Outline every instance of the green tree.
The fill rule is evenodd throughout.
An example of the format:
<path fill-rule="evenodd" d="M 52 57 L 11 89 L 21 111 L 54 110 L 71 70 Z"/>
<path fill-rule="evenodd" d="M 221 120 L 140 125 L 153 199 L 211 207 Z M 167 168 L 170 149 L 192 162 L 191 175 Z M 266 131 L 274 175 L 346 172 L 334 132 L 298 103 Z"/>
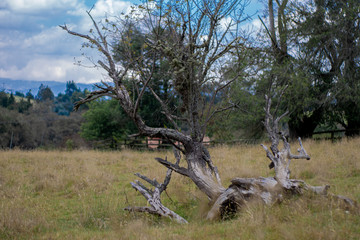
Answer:
<path fill-rule="evenodd" d="M 21 98 L 19 102 L 17 102 L 16 107 L 19 113 L 24 113 L 28 112 L 28 111 L 32 105 L 33 104 L 29 101 L 25 101 L 24 98 Z"/>
<path fill-rule="evenodd" d="M 163 113 L 162 115 L 162 108 L 160 103 L 154 96 L 150 90 L 145 88 L 149 86 L 156 94 L 160 98 L 167 104 L 172 111 L 175 111 L 177 102 L 176 101 L 175 91 L 171 91 L 170 80 L 171 82 L 170 66 L 168 60 L 162 56 L 159 55 L 155 57 L 159 60 L 152 65 L 152 81 L 146 86 L 141 82 L 135 80 L 127 79 L 127 85 L 134 90 L 132 93 L 134 99 L 138 97 L 141 92 L 142 98 L 139 107 L 139 111 L 148 125 L 154 127 L 162 127 L 172 125 Z M 153 49 L 149 48 L 146 43 L 146 39 L 155 37 L 155 33 L 143 33 L 137 25 L 130 21 L 124 26 L 125 30 L 119 42 L 114 49 L 114 58 L 118 63 L 135 71 L 138 66 L 136 67 L 132 64 L 133 59 L 140 59 L 139 61 L 142 67 L 146 67 L 152 59 L 154 54 Z M 163 28 L 162 31 L 166 31 Z"/>
<path fill-rule="evenodd" d="M 28 100 L 29 101 L 34 99 L 34 95 L 30 92 L 32 91 L 30 90 L 26 93 L 26 97 Z"/>
<path fill-rule="evenodd" d="M 11 93 L 8 99 L 8 107 L 14 108 L 15 102 L 15 98 L 13 93 L 11 91 Z"/>
<path fill-rule="evenodd" d="M 314 86 L 319 90 L 315 93 L 328 99 L 326 112 L 322 111 L 326 118 L 327 125 L 334 127 L 335 123 L 340 123 L 346 130 L 347 135 L 359 134 L 359 131 L 352 131 L 360 128 L 360 103 L 359 99 L 360 65 L 358 60 L 360 56 L 360 2 L 355 0 L 346 1 L 325 0 L 321 1 L 308 1 L 302 4 L 295 4 L 296 12 L 300 19 L 297 23 L 297 28 L 298 40 L 301 44 L 302 55 L 306 56 L 307 67 L 311 73 Z"/>
<path fill-rule="evenodd" d="M 8 105 L 9 97 L 8 99 L 8 94 L 3 91 L 0 91 L 0 102 L 1 106 L 5 108 L 8 107 L 9 103 Z"/>
<path fill-rule="evenodd" d="M 136 130 L 135 126 L 129 117 L 125 113 L 122 109 L 118 102 L 114 100 L 101 99 L 90 103 L 89 108 L 83 115 L 85 122 L 81 126 L 81 136 L 88 140 L 112 140 L 114 144 L 117 139 L 121 139 L 125 137 L 130 133 Z"/>
<path fill-rule="evenodd" d="M 15 96 L 16 96 L 24 98 L 25 97 L 24 93 L 17 91 L 15 92 Z"/>
<path fill-rule="evenodd" d="M 74 107 L 74 103 L 85 97 L 87 93 L 87 92 L 86 88 L 82 93 L 80 89 L 79 89 L 74 81 L 68 81 L 66 84 L 65 94 L 61 93 L 59 93 L 54 102 L 54 110 L 58 115 L 62 115 L 69 116 L 71 112 L 72 112 Z M 83 110 L 87 109 L 87 105 L 83 105 L 85 106 L 82 106 L 81 110 Z"/>
<path fill-rule="evenodd" d="M 65 94 L 69 96 L 70 97 L 76 92 L 80 92 L 80 89 L 79 89 L 74 81 L 67 81 L 66 86 Z"/>
<path fill-rule="evenodd" d="M 49 101 L 53 101 L 54 99 L 54 95 L 52 91 L 48 86 L 44 86 L 42 83 L 39 88 L 38 94 L 36 95 L 35 99 L 38 101 L 42 102 Z"/>

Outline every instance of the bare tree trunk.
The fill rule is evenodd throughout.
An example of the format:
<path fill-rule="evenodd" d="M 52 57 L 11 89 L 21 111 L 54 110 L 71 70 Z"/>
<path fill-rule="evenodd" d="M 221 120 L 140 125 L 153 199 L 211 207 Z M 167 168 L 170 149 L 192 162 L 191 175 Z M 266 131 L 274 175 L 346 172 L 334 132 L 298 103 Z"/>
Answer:
<path fill-rule="evenodd" d="M 272 46 L 275 51 L 278 48 L 277 43 L 276 33 L 275 28 L 274 13 L 273 0 L 268 0 L 269 15 L 270 35 Z"/>
<path fill-rule="evenodd" d="M 266 96 L 266 104 L 265 111 L 266 115 L 264 123 L 272 143 L 270 150 L 264 145 L 262 145 L 266 152 L 267 157 L 271 160 L 269 167 L 275 169 L 275 176 L 266 178 L 236 178 L 231 181 L 232 183 L 217 199 L 208 213 L 207 219 L 211 220 L 218 219 L 229 213 L 235 212 L 249 201 L 257 199 L 267 204 L 271 204 L 277 201 L 281 201 L 286 195 L 302 194 L 306 191 L 310 191 L 319 194 L 334 198 L 342 202 L 348 207 L 352 208 L 358 206 L 355 202 L 347 197 L 330 194 L 327 193 L 329 185 L 319 186 L 313 186 L 306 184 L 303 180 L 290 179 L 290 161 L 293 159 L 303 159 L 310 160 L 310 157 L 305 150 L 300 138 L 298 139 L 300 147 L 297 155 L 292 154 L 290 150 L 290 145 L 285 137 L 279 130 L 279 121 L 288 113 L 276 118 L 271 114 L 271 99 Z M 278 147 L 281 140 L 284 144 L 284 148 L 279 151 Z"/>
<path fill-rule="evenodd" d="M 135 63 L 118 68 L 113 56 L 112 48 L 107 39 L 107 32 L 103 33 L 88 11 L 95 29 L 89 36 L 72 31 L 65 25 L 60 27 L 70 34 L 85 39 L 100 52 L 103 58 L 97 62 L 108 74 L 112 81 L 112 85 L 105 82 L 97 86 L 99 90 L 93 91 L 85 98 L 76 103 L 75 109 L 82 104 L 103 97 L 110 97 L 118 100 L 122 108 L 135 124 L 139 131 L 138 135 L 164 138 L 168 140 L 183 153 L 187 166 L 182 168 L 179 164 L 181 153 L 176 153 L 176 163 L 171 163 L 166 159 L 156 158 L 157 161 L 168 168 L 166 177 L 162 185 L 140 174 L 135 174 L 154 187 L 154 190 L 149 189 L 138 181 L 132 184 L 133 188 L 141 192 L 152 207 L 130 207 L 126 210 L 146 212 L 171 218 L 183 224 L 187 221 L 161 204 L 160 195 L 166 188 L 170 180 L 172 171 L 188 177 L 192 180 L 201 191 L 205 193 L 213 205 L 207 216 L 208 219 L 215 219 L 235 211 L 249 200 L 258 198 L 267 204 L 283 199 L 283 192 L 301 193 L 305 190 L 310 190 L 325 195 L 329 186 L 314 187 L 307 185 L 303 181 L 290 179 L 289 165 L 291 159 L 309 158 L 299 139 L 300 147 L 299 155 L 291 155 L 289 144 L 279 130 L 279 122 L 286 114 L 274 119 L 270 111 L 271 99 L 267 98 L 265 111 L 266 115 L 264 124 L 269 134 L 272 143 L 269 151 L 264 145 L 267 156 L 271 161 L 270 168 L 275 167 L 275 178 L 237 178 L 232 180 L 232 184 L 226 189 L 222 186 L 218 171 L 212 161 L 209 153 L 202 143 L 203 136 L 208 122 L 212 115 L 223 110 L 221 108 L 213 109 L 211 103 L 207 114 L 203 115 L 206 104 L 201 108 L 201 87 L 213 78 L 208 73 L 216 68 L 212 67 L 215 63 L 220 64 L 219 59 L 237 47 L 239 37 L 229 41 L 225 41 L 231 28 L 231 24 L 227 25 L 227 30 L 222 33 L 216 31 L 221 19 L 237 5 L 239 1 L 218 1 L 214 9 L 207 9 L 213 2 L 202 2 L 205 11 L 199 7 L 198 15 L 192 18 L 194 11 L 187 0 L 187 8 L 186 12 L 181 12 L 181 7 L 172 12 L 171 5 L 166 14 L 176 13 L 175 17 L 180 17 L 183 21 L 182 30 L 176 25 L 170 26 L 167 32 L 174 35 L 165 35 L 155 41 L 149 40 L 147 44 L 153 51 L 162 53 L 173 66 L 174 88 L 182 98 L 185 108 L 184 113 L 186 117 L 185 121 L 190 130 L 189 134 L 182 133 L 175 120 L 184 118 L 172 115 L 167 106 L 156 94 L 148 84 L 151 80 L 157 59 L 151 59 L 153 64 L 147 64 L 144 70 L 144 63 L 138 59 L 127 59 Z M 161 127 L 157 128 L 148 126 L 139 114 L 139 105 L 145 89 L 148 89 L 160 103 L 166 116 L 173 123 L 173 128 Z M 140 72 L 138 76 L 143 88 L 136 99 L 131 96 L 131 91 L 125 87 L 129 69 Z M 273 12 L 271 7 L 271 32 L 273 44 L 276 44 Z M 214 96 L 235 81 L 236 77 L 214 90 Z M 209 33 L 205 41 L 201 40 L 200 35 L 204 32 Z M 278 150 L 280 140 L 284 141 L 284 149 Z M 176 146 L 175 141 L 182 143 L 182 147 Z M 192 7 L 197 6 L 197 2 L 192 0 Z M 196 24 L 191 24 L 194 19 Z"/>
<path fill-rule="evenodd" d="M 200 190 L 206 194 L 210 201 L 212 201 L 225 191 L 225 189 L 222 185 L 217 168 L 213 164 L 211 160 L 210 155 L 206 149 L 201 142 L 192 142 L 189 146 L 185 146 L 185 159 L 187 163 L 188 167 L 186 168 L 180 167 L 160 158 L 155 158 L 158 162 L 175 171 L 180 174 L 190 178 L 196 185 Z"/>

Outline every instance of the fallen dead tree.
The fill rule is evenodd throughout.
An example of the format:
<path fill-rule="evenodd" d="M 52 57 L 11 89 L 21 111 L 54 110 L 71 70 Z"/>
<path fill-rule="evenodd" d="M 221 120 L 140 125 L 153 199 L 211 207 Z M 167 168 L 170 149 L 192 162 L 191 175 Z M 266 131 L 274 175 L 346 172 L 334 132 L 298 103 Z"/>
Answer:
<path fill-rule="evenodd" d="M 180 223 L 189 223 L 185 219 L 180 216 L 166 207 L 161 203 L 161 193 L 166 190 L 167 186 L 170 182 L 172 171 L 171 169 L 168 169 L 163 183 L 158 183 L 156 179 L 152 180 L 145 176 L 138 173 L 134 174 L 154 187 L 154 190 L 150 189 L 143 185 L 140 181 L 136 180 L 135 183 L 131 182 L 132 187 L 141 193 L 146 199 L 150 205 L 150 207 L 146 206 L 142 207 L 126 207 L 125 210 L 130 211 L 141 212 L 145 212 L 165 217 L 167 217 Z M 174 148 L 174 154 L 177 159 L 175 165 L 178 165 L 181 157 L 179 152 Z"/>
<path fill-rule="evenodd" d="M 110 23 L 108 19 L 105 24 L 99 25 L 88 12 L 94 27 L 88 35 L 73 31 L 66 25 L 60 26 L 64 31 L 87 41 L 84 45 L 98 50 L 101 56 L 95 65 L 104 69 L 107 73 L 110 81 L 103 82 L 85 98 L 76 103 L 75 110 L 82 104 L 104 97 L 116 99 L 127 115 L 138 129 L 138 135 L 167 139 L 177 150 L 175 163 L 159 158 L 155 159 L 168 169 L 164 182 L 160 183 L 140 174 L 136 175 L 155 188 L 150 190 L 138 180 L 131 185 L 146 198 L 151 207 L 128 207 L 127 210 L 151 213 L 171 218 L 181 223 L 187 223 L 183 218 L 161 204 L 161 193 L 165 191 L 173 171 L 189 178 L 207 197 L 212 207 L 206 217 L 210 220 L 219 219 L 229 213 L 235 212 L 250 200 L 259 199 L 268 205 L 289 195 L 300 194 L 307 190 L 326 195 L 328 186 L 311 186 L 300 180 L 291 179 L 289 167 L 292 159 L 310 159 L 299 138 L 300 149 L 297 155 L 291 153 L 290 145 L 279 128 L 279 122 L 286 114 L 279 116 L 271 113 L 271 98 L 266 98 L 265 117 L 265 126 L 271 141 L 270 150 L 264 145 L 266 155 L 271 161 L 270 167 L 275 169 L 275 176 L 270 178 L 237 178 L 232 180 L 232 184 L 227 188 L 222 185 L 219 172 L 203 142 L 207 125 L 214 115 L 233 108 L 237 105 L 229 100 L 226 106 L 215 104 L 217 96 L 221 93 L 226 97 L 226 91 L 231 84 L 239 79 L 244 70 L 239 67 L 220 72 L 220 67 L 235 54 L 246 54 L 246 40 L 233 30 L 241 23 L 244 3 L 238 0 L 226 1 L 188 1 L 184 4 L 162 1 L 150 2 L 142 8 L 145 12 L 140 19 L 138 15 L 133 22 L 126 18 L 120 23 Z M 157 101 L 171 126 L 157 127 L 149 126 L 141 115 L 139 110 L 145 92 L 152 94 L 153 99 Z M 166 100 L 162 99 L 153 88 L 154 75 L 162 75 L 160 62 L 166 60 L 169 66 L 166 72 L 171 77 L 169 81 L 180 102 L 178 109 L 171 109 Z M 131 36 L 140 24 L 142 28 L 144 41 L 139 52 L 133 49 L 132 36 L 136 40 L 141 34 Z M 232 13 L 231 20 L 225 27 L 220 23 Z M 114 58 L 117 46 L 121 51 L 121 61 Z M 355 205 L 350 199 L 343 198 L 345 202 Z M 185 133 L 180 126 L 185 126 L 189 130 Z M 180 153 L 185 163 L 180 165 Z M 283 142 L 284 147 L 279 150 L 279 143 Z M 211 95 L 210 101 L 205 99 Z M 207 37 L 202 36 L 207 32 Z M 211 93 L 205 94 L 210 89 Z"/>
<path fill-rule="evenodd" d="M 270 169 L 274 168 L 275 172 L 275 176 L 266 178 L 261 177 L 257 178 L 236 178 L 231 181 L 232 183 L 218 198 L 213 205 L 207 216 L 209 220 L 217 219 L 225 215 L 230 211 L 234 212 L 249 201 L 256 199 L 260 200 L 265 204 L 271 205 L 275 202 L 280 202 L 285 198 L 294 195 L 302 194 L 308 190 L 316 194 L 327 196 L 341 200 L 349 207 L 356 207 L 356 203 L 347 197 L 328 194 L 329 185 L 319 186 L 312 186 L 301 180 L 290 178 L 290 163 L 292 159 L 302 159 L 311 160 L 303 146 L 301 139 L 298 138 L 299 145 L 298 154 L 291 154 L 290 145 L 283 133 L 279 128 L 279 123 L 282 118 L 286 116 L 287 112 L 278 117 L 274 117 L 271 112 L 271 99 L 266 96 L 265 119 L 264 124 L 271 141 L 270 151 L 265 145 L 260 145 L 264 148 L 267 157 L 271 162 L 269 166 Z M 279 151 L 279 145 L 282 140 L 283 148 Z"/>
<path fill-rule="evenodd" d="M 348 209 L 352 209 L 357 207 L 357 203 L 347 197 L 328 193 L 329 185 L 319 186 L 312 186 L 301 180 L 290 178 L 290 163 L 292 159 L 302 159 L 311 160 L 305 149 L 300 138 L 298 138 L 299 145 L 298 154 L 291 154 L 290 145 L 283 133 L 279 128 L 279 122 L 287 113 L 275 119 L 270 112 L 271 106 L 271 99 L 266 96 L 266 107 L 265 109 L 266 115 L 264 123 L 271 142 L 270 150 L 264 145 L 260 145 L 264 148 L 267 157 L 271 162 L 269 166 L 270 169 L 274 168 L 275 172 L 275 176 L 266 178 L 261 177 L 257 178 L 236 178 L 231 181 L 231 185 L 218 196 L 207 215 L 207 220 L 212 220 L 221 219 L 240 210 L 247 203 L 254 200 L 259 200 L 268 205 L 278 202 L 295 195 L 301 195 L 308 191 L 337 200 Z M 187 223 L 187 221 L 163 206 L 159 200 L 154 201 L 154 199 L 160 199 L 160 194 L 170 181 L 172 169 L 179 169 L 180 156 L 179 152 L 175 151 L 175 155 L 177 160 L 174 165 L 166 161 L 168 160 L 156 159 L 169 168 L 164 182 L 166 185 L 160 184 L 141 175 L 135 174 L 155 187 L 155 191 L 145 190 L 144 192 L 145 187 L 138 182 L 136 184 L 132 183 L 132 186 L 143 194 L 152 207 L 145 207 L 141 208 L 135 207 L 129 207 L 125 210 L 145 212 L 171 218 L 180 223 Z M 279 151 L 279 144 L 283 142 L 283 148 Z M 156 196 L 154 197 L 149 197 L 149 193 Z"/>

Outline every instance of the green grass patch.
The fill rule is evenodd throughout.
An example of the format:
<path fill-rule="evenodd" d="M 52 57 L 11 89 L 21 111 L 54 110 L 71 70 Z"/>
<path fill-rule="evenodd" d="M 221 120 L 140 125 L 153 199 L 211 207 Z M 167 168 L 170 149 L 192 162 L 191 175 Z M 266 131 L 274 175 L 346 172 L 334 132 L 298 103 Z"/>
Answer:
<path fill-rule="evenodd" d="M 182 239 L 323 239 L 360 239 L 360 215 L 358 211 L 348 211 L 336 200 L 310 194 L 292 197 L 282 202 L 267 206 L 257 202 L 250 203 L 242 208 L 235 217 L 226 221 L 209 222 L 204 219 L 210 206 L 206 198 L 189 179 L 174 173 L 166 193 L 162 197 L 162 202 L 170 209 L 187 219 L 191 224 L 180 225 L 163 218 L 146 214 L 123 211 L 126 206 L 147 206 L 146 200 L 128 184 L 138 178 L 132 174 L 138 172 L 151 178 L 156 178 L 160 183 L 164 178 L 167 170 L 152 159 L 167 156 L 170 161 L 174 160 L 171 152 L 138 152 L 132 151 L 110 152 L 88 151 L 1 151 L 0 158 L 0 239 Z M 360 158 L 356 150 L 360 143 L 360 138 L 335 143 L 323 142 L 305 141 L 304 145 L 311 157 L 311 161 L 291 161 L 292 176 L 314 185 L 330 184 L 330 193 L 345 195 L 360 202 Z M 261 147 L 255 146 L 228 147 L 224 146 L 210 149 L 212 157 L 224 182 L 228 184 L 233 177 L 246 177 L 273 176 L 273 170 L 267 169 L 268 161 Z"/>

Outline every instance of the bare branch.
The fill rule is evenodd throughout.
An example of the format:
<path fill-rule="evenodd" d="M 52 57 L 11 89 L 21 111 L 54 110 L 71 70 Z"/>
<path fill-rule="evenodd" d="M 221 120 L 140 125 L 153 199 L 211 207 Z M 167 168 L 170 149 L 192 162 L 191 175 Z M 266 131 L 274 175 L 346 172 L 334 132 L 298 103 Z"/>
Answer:
<path fill-rule="evenodd" d="M 115 96 L 114 94 L 109 91 L 111 90 L 105 89 L 101 89 L 103 90 L 94 91 L 90 93 L 87 97 L 78 101 L 74 103 L 74 110 L 77 111 L 81 105 L 85 103 L 90 102 L 99 98 L 104 97 L 106 96 L 115 98 Z"/>
<path fill-rule="evenodd" d="M 163 110 L 162 112 L 173 125 L 175 128 L 175 129 L 179 130 L 180 129 L 176 122 L 174 121 L 174 117 L 170 112 L 168 107 L 162 100 L 155 92 L 150 86 L 148 87 L 152 94 L 155 98 L 160 104 Z"/>
<path fill-rule="evenodd" d="M 188 177 L 189 175 L 189 170 L 185 168 L 181 167 L 180 166 L 167 161 L 165 158 L 165 160 L 160 158 L 155 158 L 158 162 L 170 169 L 171 169 L 180 174 Z"/>
<path fill-rule="evenodd" d="M 160 187 L 160 184 L 155 180 L 157 179 L 154 179 L 152 180 L 145 176 L 139 173 L 135 173 L 135 175 L 144 180 L 150 184 L 155 187 Z"/>
<path fill-rule="evenodd" d="M 167 171 L 166 176 L 163 183 L 159 184 L 155 179 L 152 180 L 145 176 L 138 173 L 134 174 L 144 180 L 156 188 L 153 191 L 149 189 L 140 182 L 136 180 L 136 183 L 131 182 L 132 187 L 139 191 L 146 199 L 151 206 L 152 207 L 128 207 L 124 210 L 142 212 L 146 212 L 157 215 L 167 217 L 173 219 L 179 223 L 187 223 L 187 221 L 183 218 L 174 212 L 164 206 L 161 202 L 161 198 L 160 196 L 163 191 L 165 191 L 171 179 L 172 172 L 173 170 L 169 168 Z M 176 158 L 176 162 L 173 166 L 178 166 L 180 159 L 180 153 L 174 148 L 174 154 Z"/>
<path fill-rule="evenodd" d="M 265 145 L 261 144 L 261 145 L 264 149 L 266 152 L 267 157 L 270 159 L 271 163 L 269 166 L 270 169 L 274 167 L 275 165 L 275 160 L 274 156 Z"/>
<path fill-rule="evenodd" d="M 218 113 L 226 111 L 235 107 L 237 105 L 235 104 L 230 104 L 230 105 L 225 107 L 214 110 L 211 114 L 206 120 L 204 124 L 204 126 Z"/>
<path fill-rule="evenodd" d="M 310 156 L 307 154 L 305 149 L 304 149 L 300 136 L 298 139 L 300 147 L 300 149 L 298 149 L 299 155 L 294 155 L 290 153 L 289 156 L 290 159 L 303 159 L 310 160 Z"/>
<path fill-rule="evenodd" d="M 135 104 L 133 114 L 135 115 L 138 109 L 140 102 L 145 91 L 146 90 L 149 83 L 152 79 L 153 74 L 155 67 L 155 61 L 153 61 L 152 70 L 151 68 L 150 74 L 146 80 L 144 81 L 144 85 L 141 91 L 142 92 L 140 92 Z M 140 70 L 141 73 L 144 73 L 142 72 L 144 71 Z"/>

